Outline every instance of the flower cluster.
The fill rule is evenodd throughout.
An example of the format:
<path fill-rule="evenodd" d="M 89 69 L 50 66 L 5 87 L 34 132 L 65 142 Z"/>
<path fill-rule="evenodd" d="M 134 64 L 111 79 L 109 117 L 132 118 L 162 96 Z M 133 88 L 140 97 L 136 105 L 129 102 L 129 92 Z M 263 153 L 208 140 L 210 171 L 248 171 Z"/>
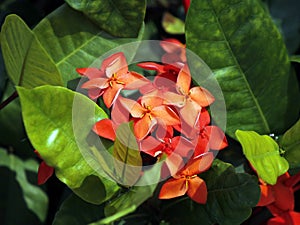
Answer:
<path fill-rule="evenodd" d="M 161 177 L 173 176 L 163 184 L 158 198 L 165 199 L 181 196 L 187 193 L 192 199 L 199 203 L 206 203 L 207 191 L 205 182 L 197 175 L 210 168 L 214 158 L 211 150 L 220 150 L 227 146 L 227 142 L 224 133 L 219 127 L 210 125 L 210 117 L 207 107 L 214 102 L 214 98 L 210 92 L 201 86 L 193 86 L 190 71 L 188 65 L 182 62 L 174 64 L 147 62 L 139 63 L 138 66 L 146 70 L 153 70 L 157 72 L 153 80 L 133 71 L 129 71 L 125 56 L 121 51 L 110 56 L 103 61 L 100 68 L 78 68 L 77 72 L 88 79 L 81 87 L 88 90 L 88 96 L 92 99 L 96 100 L 101 97 L 105 105 L 110 111 L 110 119 L 103 119 L 94 124 L 93 131 L 101 137 L 115 141 L 117 127 L 132 120 L 133 126 L 133 132 L 139 147 L 140 152 L 146 153 L 158 161 L 165 159 Z M 123 97 L 121 90 L 136 90 L 135 98 Z M 169 50 L 168 55 L 178 51 L 174 48 Z"/>
<path fill-rule="evenodd" d="M 298 184 L 300 180 L 300 173 L 290 177 L 289 173 L 285 173 L 279 177 L 275 185 L 267 185 L 264 181 L 260 180 L 261 196 L 257 206 L 266 206 L 273 216 L 272 218 L 268 220 L 267 225 L 295 225 L 300 223 L 300 213 L 295 211 L 294 212 L 295 202 L 294 193 L 300 189 L 300 185 Z"/>

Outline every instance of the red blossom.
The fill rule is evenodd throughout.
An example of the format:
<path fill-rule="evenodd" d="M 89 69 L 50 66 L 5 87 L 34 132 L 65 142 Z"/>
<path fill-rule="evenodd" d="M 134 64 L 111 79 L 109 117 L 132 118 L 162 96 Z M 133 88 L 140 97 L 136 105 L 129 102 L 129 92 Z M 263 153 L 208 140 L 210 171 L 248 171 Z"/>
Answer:
<path fill-rule="evenodd" d="M 54 172 L 54 168 L 50 166 L 49 166 L 44 162 L 46 161 L 42 161 L 39 166 L 38 171 L 38 176 L 37 181 L 38 185 L 42 185 L 42 184 L 46 183 L 47 180 L 52 176 Z M 35 154 L 37 154 L 39 158 L 41 158 L 40 155 L 37 150 L 34 150 Z"/>
<path fill-rule="evenodd" d="M 212 153 L 207 153 L 197 158 L 192 158 L 186 165 L 186 166 L 175 175 L 164 183 L 160 191 L 159 196 L 160 199 L 168 199 L 182 196 L 186 194 L 193 200 L 201 204 L 205 204 L 207 199 L 207 188 L 205 182 L 197 175 L 209 169 L 212 163 L 214 158 Z"/>

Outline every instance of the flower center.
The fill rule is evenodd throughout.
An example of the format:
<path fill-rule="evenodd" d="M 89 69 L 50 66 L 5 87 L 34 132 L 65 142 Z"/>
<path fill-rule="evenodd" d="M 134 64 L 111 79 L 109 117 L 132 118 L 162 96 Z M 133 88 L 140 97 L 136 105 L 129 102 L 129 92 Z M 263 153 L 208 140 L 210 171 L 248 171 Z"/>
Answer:
<path fill-rule="evenodd" d="M 119 78 L 116 77 L 116 73 L 113 73 L 113 74 L 109 80 L 109 84 L 111 88 L 112 87 L 114 83 L 125 85 L 125 83 L 117 79 Z"/>

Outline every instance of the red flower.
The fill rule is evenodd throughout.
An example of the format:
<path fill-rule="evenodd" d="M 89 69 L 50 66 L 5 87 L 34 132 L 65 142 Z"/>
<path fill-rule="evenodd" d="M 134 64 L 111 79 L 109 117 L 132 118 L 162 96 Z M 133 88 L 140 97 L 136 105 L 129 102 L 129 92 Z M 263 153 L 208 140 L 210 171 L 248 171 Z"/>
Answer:
<path fill-rule="evenodd" d="M 151 136 L 147 136 L 145 139 L 140 142 L 140 150 L 152 156 L 152 157 L 156 157 L 163 158 L 163 155 L 167 156 L 165 163 L 169 171 L 165 173 L 168 175 L 173 175 L 178 172 L 178 170 L 182 168 L 184 164 L 183 157 L 187 157 L 187 158 L 191 157 L 194 147 L 193 143 L 187 139 L 181 136 L 173 136 L 173 129 L 170 125 L 166 129 L 159 126 L 156 132 L 156 137 Z"/>
<path fill-rule="evenodd" d="M 300 173 L 296 174 L 298 175 L 290 176 L 287 172 L 279 177 L 275 185 L 267 185 L 262 180 L 260 185 L 261 191 L 261 196 L 257 206 L 266 206 L 270 211 L 274 217 L 269 220 L 267 224 L 270 225 L 296 225 L 300 224 L 300 213 L 294 212 L 294 192 L 300 189 L 300 185 L 297 185 L 300 180 Z"/>
<path fill-rule="evenodd" d="M 115 101 L 119 94 L 122 89 L 136 89 L 148 83 L 145 77 L 135 72 L 129 72 L 127 63 L 125 57 L 123 53 L 119 52 L 110 56 L 103 61 L 100 69 L 94 68 L 78 68 L 77 71 L 80 74 L 89 78 L 89 81 L 85 82 L 81 87 L 88 89 L 88 93 L 90 98 L 95 99 L 103 95 L 103 99 L 106 106 L 110 108 Z"/>
<path fill-rule="evenodd" d="M 190 88 L 191 84 L 191 77 L 189 69 L 186 63 L 180 71 L 177 78 L 177 84 L 176 82 L 178 92 L 181 96 L 181 103 L 178 99 L 180 98 L 173 96 L 168 99 L 168 104 L 173 104 L 180 107 L 180 114 L 182 118 L 192 129 L 197 122 L 199 118 L 202 107 L 206 107 L 210 105 L 214 100 L 214 98 L 209 91 L 205 89 L 198 86 Z"/>
<path fill-rule="evenodd" d="M 186 166 L 175 175 L 164 183 L 160 191 L 159 196 L 160 199 L 168 199 L 177 197 L 182 196 L 186 194 L 193 200 L 201 204 L 205 204 L 207 199 L 207 188 L 205 182 L 199 177 L 197 175 L 209 169 L 213 161 L 213 153 L 207 153 L 199 157 L 194 158 L 189 161 Z"/>
<path fill-rule="evenodd" d="M 108 119 L 103 119 L 99 121 L 93 126 L 93 131 L 100 136 L 111 140 L 114 141 L 115 141 L 116 137 L 116 134 L 117 126 L 112 120 Z"/>
<path fill-rule="evenodd" d="M 172 38 L 167 38 L 169 39 L 164 39 L 164 40 L 160 42 L 161 47 L 167 52 L 162 56 L 162 62 L 167 64 L 180 65 L 180 63 L 186 63 L 187 59 L 186 58 L 186 50 L 185 45 L 176 39 Z"/>
<path fill-rule="evenodd" d="M 159 123 L 161 123 L 167 126 L 170 125 L 175 125 L 180 123 L 178 115 L 169 107 L 163 104 L 164 100 L 162 98 L 155 96 L 143 96 L 137 101 L 129 99 L 123 98 L 121 102 L 134 119 L 134 133 L 137 139 L 140 140 L 144 139 L 149 133 L 153 126 Z"/>
<path fill-rule="evenodd" d="M 46 183 L 47 180 L 52 176 L 54 172 L 54 168 L 50 166 L 49 166 L 43 161 L 42 161 L 39 166 L 38 171 L 38 177 L 37 181 L 38 185 L 42 185 L 42 184 Z M 39 158 L 41 158 L 40 155 L 37 150 L 34 150 L 35 154 L 37 154 Z"/>

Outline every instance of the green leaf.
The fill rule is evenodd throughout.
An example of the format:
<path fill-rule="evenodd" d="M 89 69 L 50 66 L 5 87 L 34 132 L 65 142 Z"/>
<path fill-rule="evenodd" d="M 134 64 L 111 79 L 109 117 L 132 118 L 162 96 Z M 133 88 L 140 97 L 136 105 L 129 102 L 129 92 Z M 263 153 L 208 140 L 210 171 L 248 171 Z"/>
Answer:
<path fill-rule="evenodd" d="M 72 9 L 65 4 L 46 17 L 35 27 L 34 32 L 43 46 L 54 61 L 63 78 L 65 85 L 69 81 L 78 77 L 79 77 L 75 69 L 77 68 L 88 67 L 92 64 L 95 66 L 100 67 L 100 63 L 96 61 L 96 66 L 94 61 L 99 58 L 111 50 L 123 44 L 124 44 L 142 39 L 143 29 L 143 25 L 140 31 L 139 36 L 134 38 L 117 38 L 106 33 L 105 31 L 101 30 L 93 23 L 81 13 Z M 134 53 L 136 49 L 132 48 L 132 52 Z M 128 56 L 127 59 L 129 61 Z"/>
<path fill-rule="evenodd" d="M 295 104 L 300 97 L 297 79 L 292 72 L 286 48 L 280 34 L 269 15 L 263 7 L 260 0 L 249 1 L 245 0 L 238 1 L 230 0 L 205 0 L 201 1 L 192 1 L 186 20 L 186 47 L 194 52 L 203 59 L 212 70 L 222 89 L 226 103 L 227 115 L 227 133 L 235 139 L 234 133 L 237 129 L 252 130 L 264 134 L 283 132 L 297 120 L 299 113 L 299 104 Z M 194 77 L 200 74 L 193 74 Z"/>
<path fill-rule="evenodd" d="M 29 88 L 30 88 L 47 84 L 56 85 L 62 85 L 60 74 L 51 58 L 48 55 L 32 31 L 27 26 L 22 19 L 15 15 L 8 15 L 6 18 L 1 30 L 1 47 L 7 72 L 10 78 L 15 85 L 23 86 Z"/>
<path fill-rule="evenodd" d="M 294 55 L 290 57 L 290 61 L 293 62 L 300 63 L 300 55 Z"/>
<path fill-rule="evenodd" d="M 166 32 L 170 33 L 171 34 L 184 34 L 185 29 L 185 25 L 183 21 L 180 19 L 167 12 L 166 12 L 163 17 L 162 21 L 162 25 Z"/>
<path fill-rule="evenodd" d="M 219 160 L 215 160 L 211 168 L 206 172 L 200 175 L 206 182 L 208 190 L 208 197 L 207 202 L 204 206 L 193 201 L 188 197 L 184 197 L 168 201 L 164 209 L 163 208 L 166 219 L 170 224 L 179 225 L 188 224 L 193 225 L 197 225 L 201 219 L 201 224 L 210 225 L 216 224 L 223 225 L 239 225 L 251 215 L 252 207 L 256 206 L 260 196 L 260 191 L 257 180 L 255 177 L 245 173 L 236 173 L 233 166 L 227 163 L 225 163 Z"/>
<path fill-rule="evenodd" d="M 89 151 L 86 139 L 94 123 L 100 119 L 107 117 L 103 110 L 96 105 L 92 100 L 83 95 L 62 87 L 52 86 L 46 85 L 30 90 L 20 87 L 17 88 L 20 98 L 22 109 L 22 114 L 27 134 L 32 144 L 38 151 L 47 164 L 55 168 L 56 176 L 82 198 L 88 202 L 99 204 L 112 196 L 119 189 L 116 183 L 102 176 L 94 177 L 98 174 L 90 166 L 88 162 L 92 159 L 82 153 L 85 151 Z M 85 192 L 89 189 L 89 193 Z M 92 188 L 94 186 L 98 189 Z"/>
<path fill-rule="evenodd" d="M 300 168 L 300 120 L 297 120 L 299 121 L 286 132 L 284 134 L 280 142 L 280 144 L 284 151 L 284 157 L 286 158 L 290 165 L 290 168 L 294 169 L 295 168 Z"/>
<path fill-rule="evenodd" d="M 122 123 L 118 128 L 116 132 L 116 139 L 114 145 L 113 151 L 114 161 L 114 166 L 116 174 L 119 179 L 119 183 L 123 184 L 126 186 L 133 186 L 139 178 L 142 168 L 142 160 L 137 142 L 132 127 L 132 123 Z"/>
<path fill-rule="evenodd" d="M 105 212 L 106 218 L 92 225 L 108 224 L 115 221 L 128 214 L 134 212 L 137 208 L 139 206 L 152 196 L 156 188 L 160 178 L 161 164 L 155 164 L 155 165 L 147 169 L 143 174 L 136 184 L 126 192 L 116 198 L 109 203 L 105 208 Z"/>
<path fill-rule="evenodd" d="M 26 175 L 26 171 L 34 172 L 37 175 L 38 165 L 37 161 L 31 160 L 23 161 L 17 157 L 11 154 L 6 153 L 6 151 L 0 148 L 0 167 L 7 167 L 16 174 L 15 178 L 22 190 L 24 199 L 29 210 L 36 214 L 40 221 L 44 222 L 46 218 L 48 206 L 48 200 L 47 196 L 39 187 L 34 185 L 29 182 Z M 18 202 L 13 203 L 18 205 Z M 10 191 L 12 190 L 7 190 Z"/>
<path fill-rule="evenodd" d="M 94 22 L 98 26 L 105 31 L 115 36 L 120 37 L 136 37 L 138 34 L 143 22 L 145 14 L 146 8 L 146 0 L 109 0 L 111 1 L 103 0 L 96 0 L 92 2 L 88 0 L 76 1 L 78 0 L 65 0 L 71 7 L 81 12 Z"/>
<path fill-rule="evenodd" d="M 52 225 L 81 225 L 90 223 L 104 217 L 103 206 L 104 205 L 94 205 L 84 201 L 72 193 L 62 204 L 60 208 L 56 214 L 53 222 Z"/>
<path fill-rule="evenodd" d="M 245 131 L 237 130 L 236 133 L 237 138 L 241 144 L 243 149 L 244 154 L 251 164 L 255 169 L 259 177 L 267 183 L 273 185 L 277 183 L 277 177 L 285 173 L 289 169 L 289 165 L 288 161 L 284 158 L 280 156 L 280 152 L 278 144 L 269 136 L 265 135 L 260 135 L 253 131 Z"/>

